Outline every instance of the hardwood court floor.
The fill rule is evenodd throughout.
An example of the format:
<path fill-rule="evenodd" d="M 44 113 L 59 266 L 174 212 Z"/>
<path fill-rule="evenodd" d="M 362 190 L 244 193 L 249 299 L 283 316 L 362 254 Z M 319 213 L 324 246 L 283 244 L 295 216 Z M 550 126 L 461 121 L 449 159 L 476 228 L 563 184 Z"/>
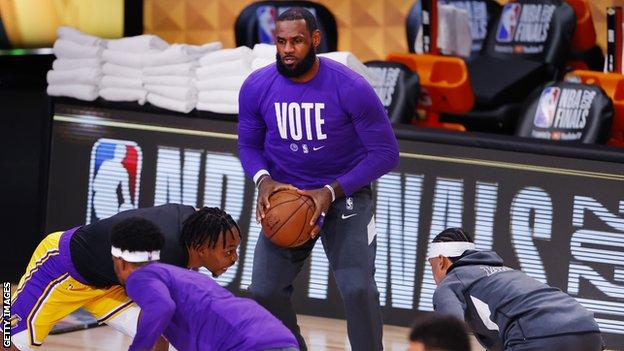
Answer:
<path fill-rule="evenodd" d="M 127 350 L 131 340 L 120 333 L 107 326 L 58 335 L 52 335 L 47 338 L 45 344 L 38 350 L 45 351 L 71 351 L 75 350 L 94 351 L 106 351 Z M 346 324 L 344 320 L 332 319 L 299 315 L 299 322 L 310 351 L 333 351 L 350 350 L 346 330 Z M 409 328 L 390 326 L 384 326 L 384 349 L 390 351 L 405 351 L 408 346 L 408 336 Z M 482 351 L 474 339 L 472 351 Z"/>

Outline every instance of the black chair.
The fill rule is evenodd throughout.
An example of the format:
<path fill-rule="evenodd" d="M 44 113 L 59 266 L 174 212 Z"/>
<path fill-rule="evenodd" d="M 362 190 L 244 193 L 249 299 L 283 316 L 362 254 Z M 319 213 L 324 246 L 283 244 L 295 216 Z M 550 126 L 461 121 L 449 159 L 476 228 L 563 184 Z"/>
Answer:
<path fill-rule="evenodd" d="M 516 135 L 521 137 L 545 139 L 586 144 L 604 144 L 608 137 L 614 114 L 613 104 L 610 98 L 599 86 L 568 82 L 552 82 L 535 90 L 529 97 L 522 113 L 521 113 Z"/>
<path fill-rule="evenodd" d="M 274 43 L 274 33 L 272 33 L 270 28 L 279 14 L 292 7 L 302 7 L 311 11 L 316 17 L 322 36 L 321 43 L 317 49 L 318 53 L 337 51 L 337 27 L 335 19 L 332 13 L 324 5 L 310 1 L 260 1 L 251 4 L 244 8 L 237 18 L 235 25 L 235 31 L 236 45 L 241 46 L 245 45 L 251 48 L 258 43 Z"/>
<path fill-rule="evenodd" d="M 470 113 L 459 115 L 443 115 L 440 119 L 444 122 L 462 123 L 469 130 L 510 134 L 514 133 L 522 103 L 528 94 L 537 87 L 546 82 L 556 80 L 561 77 L 565 61 L 569 56 L 571 41 L 575 28 L 576 19 L 572 7 L 561 0 L 519 0 L 505 5 L 495 25 L 489 33 L 480 56 L 467 63 L 475 98 L 475 108 Z"/>
<path fill-rule="evenodd" d="M 473 40 L 471 58 L 479 55 L 490 28 L 494 24 L 500 13 L 501 7 L 495 0 L 438 0 L 438 5 L 445 4 L 452 5 L 465 10 L 469 13 L 470 18 L 471 32 Z M 407 17 L 406 23 L 408 46 L 410 52 L 415 53 L 415 42 L 418 31 L 422 22 L 422 12 L 421 1 L 416 1 L 411 7 Z"/>
<path fill-rule="evenodd" d="M 372 85 L 385 108 L 389 118 L 392 123 L 397 123 L 410 124 L 416 112 L 416 108 L 420 87 L 418 74 L 412 71 L 403 64 L 399 63 L 384 61 L 368 61 L 365 64 L 369 69 L 383 78 L 381 85 Z"/>

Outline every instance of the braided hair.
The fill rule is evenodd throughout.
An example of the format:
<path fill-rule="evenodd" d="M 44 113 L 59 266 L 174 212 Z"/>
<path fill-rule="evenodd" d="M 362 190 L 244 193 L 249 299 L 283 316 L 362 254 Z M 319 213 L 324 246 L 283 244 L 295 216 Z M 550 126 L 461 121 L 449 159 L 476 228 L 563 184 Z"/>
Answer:
<path fill-rule="evenodd" d="M 180 242 L 184 247 L 197 249 L 207 242 L 209 247 L 214 248 L 220 236 L 229 233 L 233 238 L 234 234 L 233 227 L 237 230 L 239 237 L 241 232 L 238 225 L 231 216 L 221 209 L 215 207 L 211 208 L 207 207 L 203 207 L 190 216 L 184 221 L 180 238 Z M 227 241 L 223 240 L 224 249 Z"/>

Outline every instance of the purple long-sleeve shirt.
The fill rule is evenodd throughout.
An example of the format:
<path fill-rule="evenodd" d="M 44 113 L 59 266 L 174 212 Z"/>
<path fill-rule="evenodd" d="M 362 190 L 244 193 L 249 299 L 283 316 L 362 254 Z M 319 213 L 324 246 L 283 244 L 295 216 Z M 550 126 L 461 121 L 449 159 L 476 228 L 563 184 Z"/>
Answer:
<path fill-rule="evenodd" d="M 129 350 L 150 350 L 162 334 L 178 350 L 192 351 L 213 350 L 252 351 L 292 347 L 298 349 L 298 344 L 292 333 L 276 318 L 253 300 L 235 296 L 206 275 L 166 264 L 152 263 L 131 273 L 125 285 L 128 296 L 134 300 L 141 309 L 136 335 Z"/>
<path fill-rule="evenodd" d="M 262 170 L 267 170 L 275 180 L 304 189 L 318 188 L 337 180 L 346 194 L 350 195 L 396 167 L 399 158 L 397 141 L 383 106 L 372 88 L 364 78 L 340 63 L 320 57 L 320 68 L 315 77 L 306 83 L 296 83 L 281 75 L 273 64 L 258 70 L 249 76 L 241 88 L 239 99 L 238 145 L 241 162 L 246 173 L 252 178 Z"/>

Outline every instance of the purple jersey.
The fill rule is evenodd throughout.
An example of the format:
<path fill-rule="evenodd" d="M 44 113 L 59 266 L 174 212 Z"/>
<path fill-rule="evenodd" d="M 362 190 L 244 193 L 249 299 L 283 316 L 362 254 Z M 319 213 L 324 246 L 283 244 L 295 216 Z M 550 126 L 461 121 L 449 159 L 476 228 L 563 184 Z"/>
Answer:
<path fill-rule="evenodd" d="M 318 188 L 337 180 L 348 196 L 394 168 L 398 162 L 398 145 L 384 108 L 373 89 L 364 78 L 340 63 L 320 57 L 320 67 L 316 77 L 305 83 L 296 83 L 280 74 L 274 64 L 251 73 L 241 88 L 239 99 L 239 115 L 238 134 L 240 159 L 247 174 L 252 177 L 262 170 L 267 170 L 275 180 L 304 189 Z"/>
<path fill-rule="evenodd" d="M 161 263 L 152 263 L 133 272 L 126 282 L 126 293 L 142 308 L 135 338 L 129 350 L 150 350 L 162 333 L 177 350 L 235 350 L 239 351 L 250 350 L 262 350 L 293 347 L 298 349 L 297 341 L 290 331 L 276 318 L 253 300 L 237 297 L 204 274 Z"/>

